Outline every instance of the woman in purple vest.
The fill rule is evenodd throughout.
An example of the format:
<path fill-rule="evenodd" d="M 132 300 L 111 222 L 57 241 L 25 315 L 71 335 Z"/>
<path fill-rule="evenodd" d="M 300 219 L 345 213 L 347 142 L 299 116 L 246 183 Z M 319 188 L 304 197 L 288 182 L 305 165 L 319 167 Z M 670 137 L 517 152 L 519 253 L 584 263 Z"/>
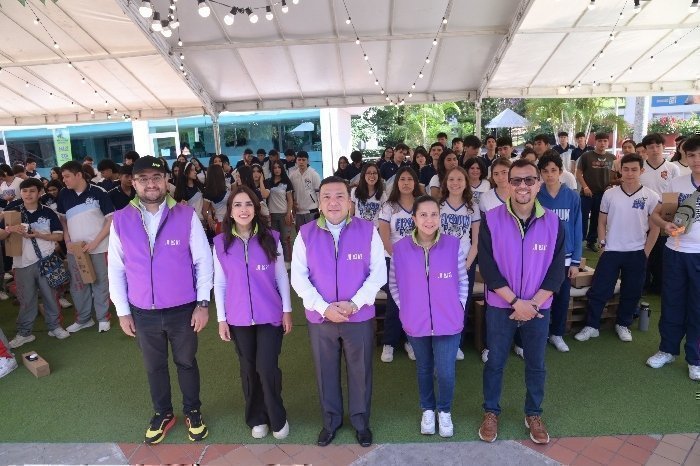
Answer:
<path fill-rule="evenodd" d="M 219 335 L 224 342 L 233 340 L 240 363 L 240 373 L 245 401 L 245 418 L 254 438 L 264 438 L 271 428 L 276 439 L 285 439 L 290 431 L 286 412 L 281 395 L 282 377 L 278 362 L 283 336 L 292 330 L 290 287 L 278 232 L 268 228 L 268 219 L 261 215 L 261 205 L 257 195 L 247 186 L 235 186 L 232 190 L 223 224 L 223 232 L 214 238 L 214 289 L 219 325 Z"/>
<path fill-rule="evenodd" d="M 389 275 L 389 285 L 391 293 L 398 307 L 401 322 L 415 353 L 420 403 L 422 411 L 421 434 L 430 435 L 435 434 L 435 412 L 437 409 L 440 437 L 451 437 L 453 433 L 451 410 L 455 381 L 455 361 L 464 324 L 464 310 L 468 294 L 468 277 L 466 265 L 466 254 L 459 238 L 440 233 L 441 220 L 439 203 L 431 196 L 422 196 L 415 200 L 412 210 L 415 228 L 410 235 L 397 242 L 393 249 L 393 261 Z M 433 378 L 437 373 L 438 395 L 436 400 Z"/>
<path fill-rule="evenodd" d="M 421 195 L 419 180 L 414 170 L 407 165 L 398 169 L 395 175 L 395 181 L 388 199 L 382 208 L 379 218 L 378 230 L 384 246 L 387 266 L 387 271 L 389 268 L 394 244 L 404 237 L 409 235 L 414 228 L 414 223 L 411 210 L 415 199 Z M 382 362 L 389 363 L 393 361 L 394 350 L 399 344 L 404 333 L 402 329 L 398 314 L 398 309 L 389 293 L 387 297 L 384 323 L 383 346 L 381 357 Z M 410 343 L 406 342 L 404 347 L 410 360 L 415 360 L 415 356 Z"/>

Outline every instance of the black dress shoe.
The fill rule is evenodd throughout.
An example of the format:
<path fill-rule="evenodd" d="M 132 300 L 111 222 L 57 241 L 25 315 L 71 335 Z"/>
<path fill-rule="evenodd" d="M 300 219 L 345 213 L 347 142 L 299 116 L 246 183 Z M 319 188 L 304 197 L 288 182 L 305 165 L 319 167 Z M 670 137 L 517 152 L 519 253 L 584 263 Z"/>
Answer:
<path fill-rule="evenodd" d="M 330 432 L 326 428 L 322 428 L 318 436 L 317 445 L 321 447 L 325 447 L 331 443 L 335 437 L 336 431 Z"/>
<path fill-rule="evenodd" d="M 372 445 L 373 437 L 371 430 L 368 428 L 364 430 L 356 432 L 356 437 L 359 444 L 363 447 L 368 447 Z"/>

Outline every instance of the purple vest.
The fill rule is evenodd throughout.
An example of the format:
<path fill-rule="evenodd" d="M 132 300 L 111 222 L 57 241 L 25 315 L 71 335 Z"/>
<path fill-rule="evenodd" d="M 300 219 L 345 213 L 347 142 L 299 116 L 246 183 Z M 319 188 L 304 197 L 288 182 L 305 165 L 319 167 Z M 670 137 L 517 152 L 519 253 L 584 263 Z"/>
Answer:
<path fill-rule="evenodd" d="M 270 261 L 261 246 L 257 236 L 251 237 L 246 246 L 243 240 L 237 238 L 225 252 L 224 247 L 224 234 L 219 234 L 214 239 L 214 246 L 226 279 L 225 303 L 223 303 L 228 324 L 235 326 L 248 326 L 262 324 L 281 325 L 283 312 L 282 300 L 278 290 L 275 275 L 275 260 Z M 270 230 L 276 244 L 279 244 L 279 234 L 275 231 Z"/>
<path fill-rule="evenodd" d="M 458 259 L 460 244 L 459 238 L 441 234 L 437 242 L 428 250 L 427 277 L 426 273 L 426 261 L 424 249 L 415 243 L 412 235 L 405 237 L 394 244 L 392 260 L 400 301 L 399 316 L 404 330 L 409 336 L 417 337 L 461 334 L 464 324 L 464 308 L 459 298 L 459 284 Z"/>
<path fill-rule="evenodd" d="M 499 270 L 512 290 L 520 299 L 530 301 L 540 288 L 553 259 L 557 238 L 560 220 L 554 212 L 540 207 L 545 212 L 542 216 L 533 218 L 527 231 L 523 237 L 518 219 L 509 212 L 507 203 L 485 213 L 488 226 L 492 234 L 492 247 L 494 258 Z M 486 300 L 489 305 L 501 308 L 511 308 L 510 304 L 491 290 L 486 290 Z M 551 297 L 539 306 L 544 309 L 551 307 Z"/>
<path fill-rule="evenodd" d="M 336 254 L 334 239 L 330 231 L 320 227 L 317 221 L 309 222 L 299 229 L 307 249 L 307 260 L 310 281 L 326 302 L 349 301 L 362 286 L 369 275 L 371 258 L 371 245 L 374 229 L 373 223 L 359 218 L 351 218 L 339 234 L 338 249 Z M 374 318 L 375 314 L 374 305 L 365 305 L 349 318 L 349 322 L 361 322 Z M 307 320 L 311 323 L 322 323 L 324 319 L 319 313 L 313 310 L 306 310 Z"/>
<path fill-rule="evenodd" d="M 192 217 L 194 213 L 192 208 L 178 204 L 168 199 L 159 224 L 152 253 L 151 253 L 149 240 L 139 208 L 130 203 L 125 208 L 115 212 L 113 218 L 114 228 L 122 244 L 124 265 L 126 274 L 128 299 L 130 304 L 141 309 L 165 309 L 191 303 L 196 301 L 196 280 L 193 261 L 190 249 L 190 237 Z"/>

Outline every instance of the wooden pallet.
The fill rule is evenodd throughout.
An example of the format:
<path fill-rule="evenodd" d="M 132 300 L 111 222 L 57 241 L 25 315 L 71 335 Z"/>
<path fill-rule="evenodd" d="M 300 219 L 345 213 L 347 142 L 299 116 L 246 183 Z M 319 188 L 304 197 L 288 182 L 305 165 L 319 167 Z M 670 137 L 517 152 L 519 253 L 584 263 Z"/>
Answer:
<path fill-rule="evenodd" d="M 587 314 L 587 297 L 583 297 L 571 298 L 567 315 L 566 328 L 567 333 L 572 332 L 572 329 L 579 330 L 585 326 Z M 617 310 L 619 305 L 619 295 L 615 295 L 607 304 L 601 316 L 601 328 L 611 328 L 614 326 L 617 314 Z"/>

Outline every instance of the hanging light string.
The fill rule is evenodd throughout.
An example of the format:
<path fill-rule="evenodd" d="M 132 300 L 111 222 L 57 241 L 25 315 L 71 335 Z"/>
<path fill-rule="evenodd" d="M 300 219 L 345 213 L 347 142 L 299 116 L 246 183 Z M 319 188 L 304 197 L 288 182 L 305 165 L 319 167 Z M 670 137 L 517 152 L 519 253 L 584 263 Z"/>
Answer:
<path fill-rule="evenodd" d="M 105 106 L 109 107 L 109 100 L 98 91 L 98 87 L 92 81 L 88 79 L 74 67 L 73 63 L 61 48 L 57 41 L 41 20 L 29 1 L 27 1 L 26 5 L 30 10 L 34 18 L 34 25 L 40 25 L 49 37 L 53 44 L 54 49 L 66 60 L 68 67 L 75 70 L 80 75 L 81 83 L 86 84 L 100 100 L 104 100 Z M 27 82 L 27 83 L 44 92 L 50 95 L 51 98 L 57 96 L 51 92 L 45 90 L 39 86 Z M 65 98 L 64 100 L 71 103 L 71 105 L 76 105 L 73 100 Z M 92 115 L 95 113 L 94 109 L 90 109 Z M 117 109 L 115 108 L 115 114 L 117 113 Z M 107 114 L 109 115 L 109 110 L 107 110 Z M 16 77 L 13 73 L 9 73 Z"/>
<path fill-rule="evenodd" d="M 9 69 L 0 67 L 0 76 L 7 74 L 15 78 L 19 81 L 25 84 L 26 87 L 32 87 L 37 89 L 48 95 L 52 99 L 56 99 L 64 101 L 72 105 L 76 105 L 74 101 L 70 100 L 69 98 L 64 95 L 60 94 L 55 94 L 52 92 L 47 90 L 36 84 L 32 83 L 21 77 L 16 74 Z"/>
<path fill-rule="evenodd" d="M 629 0 L 625 0 L 622 8 L 610 33 L 609 34 L 606 42 L 603 46 L 600 51 L 595 57 L 589 67 L 588 66 L 581 77 L 580 75 L 577 82 L 566 87 L 572 88 L 576 87 L 580 88 L 582 85 L 582 78 L 586 76 L 591 71 L 596 70 L 598 60 L 604 56 L 606 50 L 610 44 L 615 38 L 615 32 L 623 16 Z M 596 86 L 601 83 L 593 79 L 592 85 Z M 590 5 L 594 5 L 594 1 L 592 1 Z M 588 10 L 592 9 L 589 4 Z M 636 9 L 635 11 L 632 13 L 636 13 Z"/>
<path fill-rule="evenodd" d="M 385 87 L 381 84 L 375 73 L 369 57 L 358 32 L 347 5 L 346 0 L 342 0 L 343 5 L 347 15 L 346 24 L 350 25 L 356 38 L 355 43 L 359 45 L 364 59 L 369 67 L 368 71 L 369 75 L 374 75 L 375 79 L 374 84 L 380 87 L 380 93 L 383 95 L 388 92 Z M 417 80 L 424 77 L 423 73 L 425 66 L 431 62 L 431 55 L 437 44 L 440 31 L 444 28 L 447 23 L 447 8 L 441 20 L 427 53 L 424 61 L 421 65 L 416 79 L 411 84 L 411 89 L 406 92 L 406 97 L 411 98 L 413 95 L 412 90 L 415 89 Z M 384 99 L 391 105 L 403 105 L 406 99 L 397 94 L 396 101 L 387 94 Z"/>

